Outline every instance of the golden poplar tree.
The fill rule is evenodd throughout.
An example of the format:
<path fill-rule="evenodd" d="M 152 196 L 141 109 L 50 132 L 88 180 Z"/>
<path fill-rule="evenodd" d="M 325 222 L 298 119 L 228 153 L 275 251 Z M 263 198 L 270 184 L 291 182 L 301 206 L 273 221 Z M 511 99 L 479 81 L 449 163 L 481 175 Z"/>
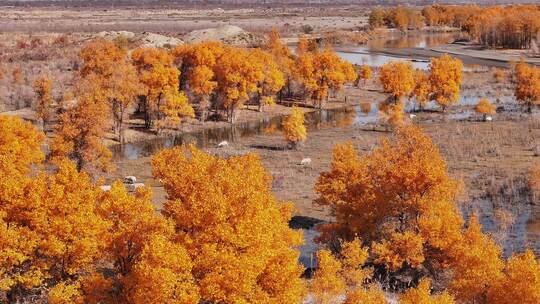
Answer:
<path fill-rule="evenodd" d="M 198 44 L 177 46 L 172 52 L 176 62 L 180 65 L 181 74 L 180 75 L 180 89 L 192 92 L 198 99 L 200 115 L 200 119 L 203 123 L 206 119 L 207 113 L 211 105 L 212 96 L 215 92 L 217 85 L 214 69 L 219 59 L 226 49 L 223 44 L 219 42 L 203 42 Z"/>
<path fill-rule="evenodd" d="M 414 98 L 415 103 L 419 110 L 422 110 L 426 105 L 430 99 L 430 91 L 431 87 L 430 86 L 429 77 L 426 72 L 421 70 L 417 69 L 414 72 L 414 81 L 415 85 L 410 95 L 411 98 Z"/>
<path fill-rule="evenodd" d="M 414 83 L 413 69 L 410 63 L 402 61 L 395 61 L 384 64 L 379 71 L 379 80 L 381 83 L 385 92 L 390 93 L 395 103 L 400 102 L 402 97 L 407 96 L 412 92 L 415 82 Z"/>
<path fill-rule="evenodd" d="M 259 111 L 263 110 L 264 105 L 271 105 L 275 104 L 275 95 L 285 86 L 285 77 L 278 65 L 274 60 L 274 55 L 260 49 L 255 49 L 250 52 L 250 57 L 252 60 L 254 66 L 262 75 L 257 85 L 257 96 Z"/>
<path fill-rule="evenodd" d="M 460 86 L 462 81 L 463 65 L 461 61 L 446 54 L 438 58 L 432 58 L 430 64 L 430 74 L 429 78 L 431 87 L 432 99 L 436 101 L 443 109 L 443 111 L 449 106 L 457 102 L 459 99 Z"/>
<path fill-rule="evenodd" d="M 307 132 L 306 128 L 304 124 L 304 114 L 302 110 L 296 107 L 293 107 L 291 113 L 283 122 L 283 130 L 285 138 L 289 144 L 292 148 L 296 148 L 298 143 L 306 140 L 307 136 Z"/>
<path fill-rule="evenodd" d="M 244 49 L 235 48 L 235 49 L 229 47 L 226 51 L 220 58 L 219 62 L 215 68 L 215 72 L 217 83 L 217 91 L 223 107 L 227 112 L 228 120 L 232 123 L 236 122 L 237 116 L 237 110 L 243 106 L 246 101 L 250 98 L 250 94 L 255 94 L 258 90 L 258 85 L 259 81 L 263 80 L 264 76 L 262 72 L 254 66 L 254 62 L 250 59 L 249 52 Z"/>
<path fill-rule="evenodd" d="M 279 32 L 276 28 L 272 28 L 268 36 L 268 41 L 265 46 L 265 49 L 273 56 L 276 63 L 278 67 L 284 76 L 285 80 L 285 84 L 283 88 L 279 91 L 279 97 L 282 98 L 283 93 L 283 89 L 287 88 L 287 93 L 290 97 L 291 91 L 291 83 L 293 79 L 294 75 L 294 60 L 291 51 L 287 45 L 281 41 L 281 36 Z"/>
<path fill-rule="evenodd" d="M 63 288 L 82 277 L 93 269 L 102 249 L 102 240 L 108 227 L 107 223 L 96 214 L 96 198 L 99 191 L 94 185 L 88 175 L 78 172 L 73 164 L 63 161 L 53 174 L 42 172 L 33 178 L 28 175 L 18 178 L 17 187 L 1 195 L 2 204 L 0 208 L 0 229 L 5 231 L 0 240 L 2 270 L 0 274 L 0 286 L 7 294 L 9 300 L 15 302 L 20 301 L 25 294 L 31 294 L 37 288 L 47 287 L 51 289 L 53 301 L 59 301 L 67 297 L 66 293 L 72 294 L 73 288 Z M 10 181 L 17 177 L 12 175 Z M 13 236 L 12 240 L 4 239 Z"/>
<path fill-rule="evenodd" d="M 451 247 L 460 240 L 462 220 L 454 200 L 457 190 L 457 182 L 451 179 L 446 172 L 446 165 L 438 150 L 432 142 L 417 126 L 399 127 L 395 141 L 383 140 L 380 146 L 370 154 L 360 157 L 350 143 L 336 146 L 330 171 L 322 173 L 315 187 L 320 196 L 317 200 L 318 205 L 329 206 L 336 218 L 335 223 L 320 225 L 321 236 L 320 240 L 324 242 L 334 242 L 336 238 L 348 240 L 358 236 L 370 245 L 370 253 L 378 264 L 391 270 L 406 269 L 419 269 L 428 263 L 430 267 L 447 268 L 451 259 Z"/>
<path fill-rule="evenodd" d="M 515 65 L 514 74 L 516 82 L 515 92 L 514 94 L 517 100 L 522 103 L 526 106 L 529 112 L 531 112 L 534 105 L 540 105 L 540 68 L 534 67 L 526 64 L 523 59 Z"/>
<path fill-rule="evenodd" d="M 138 96 L 143 93 L 139 81 L 136 69 L 128 58 L 126 51 L 122 50 L 113 42 L 102 39 L 97 39 L 91 41 L 84 45 L 79 55 L 83 62 L 83 66 L 80 72 L 81 77 L 91 79 L 93 86 L 100 89 L 103 100 L 110 112 L 102 115 L 113 118 L 115 131 L 118 135 L 118 139 L 120 143 L 124 143 L 124 120 L 130 107 L 132 107 Z"/>
<path fill-rule="evenodd" d="M 24 290 L 40 285 L 45 276 L 40 268 L 33 265 L 33 256 L 40 237 L 21 220 L 24 216 L 17 207 L 25 202 L 25 186 L 30 182 L 28 175 L 31 170 L 31 166 L 38 165 L 44 160 L 44 155 L 40 148 L 44 138 L 44 134 L 37 130 L 30 124 L 17 117 L 0 115 L 0 173 L 1 177 L 0 182 L 0 220 L 0 291 L 6 292 L 10 300 L 17 301 L 17 296 Z"/>
<path fill-rule="evenodd" d="M 173 63 L 174 59 L 172 55 L 165 49 L 146 48 L 138 48 L 132 52 L 132 59 L 139 72 L 139 79 L 145 90 L 144 97 L 145 124 L 148 129 L 156 122 L 155 128 L 159 131 L 168 127 L 174 127 L 178 125 L 183 117 L 194 117 L 194 112 L 185 94 L 179 91 L 179 79 L 180 73 Z"/>
<path fill-rule="evenodd" d="M 53 84 L 52 79 L 48 76 L 44 75 L 36 79 L 33 84 L 34 91 L 37 98 L 35 107 L 38 118 L 42 120 L 43 125 L 43 129 L 46 133 L 46 127 L 48 123 L 52 117 L 53 108 L 52 86 Z"/>
<path fill-rule="evenodd" d="M 105 172 L 110 171 L 113 167 L 110 161 L 113 155 L 103 143 L 103 137 L 108 127 L 108 120 L 110 116 L 109 105 L 107 104 L 108 92 L 100 84 L 100 77 L 96 74 L 90 74 L 77 83 L 75 88 L 76 102 L 58 117 L 58 122 L 55 128 L 51 144 L 51 158 L 53 162 L 60 161 L 64 158 L 68 158 L 75 161 L 78 170 L 85 170 L 93 174 L 99 172 Z"/>
<path fill-rule="evenodd" d="M 328 48 L 322 51 L 316 50 L 311 51 L 307 50 L 298 51 L 301 46 L 297 48 L 297 55 L 294 74 L 296 80 L 304 89 L 304 97 L 309 97 L 318 104 L 320 109 L 324 103 L 329 97 L 329 93 L 336 93 L 340 91 L 346 83 L 354 82 L 356 78 L 356 73 L 351 63 L 343 60 L 332 50 Z"/>
<path fill-rule="evenodd" d="M 118 141 L 123 144 L 125 140 L 124 129 L 125 129 L 124 122 L 128 114 L 128 112 L 134 105 L 138 97 L 143 91 L 140 84 L 136 69 L 130 61 L 124 61 L 122 62 L 118 62 L 110 78 L 106 84 L 111 94 L 109 99 L 112 115 L 115 125 L 115 130 L 118 135 Z"/>
<path fill-rule="evenodd" d="M 163 206 L 163 215 L 174 222 L 176 234 L 174 238 L 177 243 L 185 247 L 193 262 L 192 274 L 199 289 L 201 302 L 222 303 L 297 303 L 304 297 L 304 288 L 301 276 L 303 269 L 298 263 L 299 252 L 294 248 L 302 243 L 302 236 L 288 227 L 292 212 L 292 205 L 279 203 L 271 192 L 271 177 L 263 167 L 258 156 L 253 154 L 222 159 L 205 153 L 192 146 L 164 150 L 153 157 L 152 163 L 154 176 L 162 181 L 169 199 Z"/>

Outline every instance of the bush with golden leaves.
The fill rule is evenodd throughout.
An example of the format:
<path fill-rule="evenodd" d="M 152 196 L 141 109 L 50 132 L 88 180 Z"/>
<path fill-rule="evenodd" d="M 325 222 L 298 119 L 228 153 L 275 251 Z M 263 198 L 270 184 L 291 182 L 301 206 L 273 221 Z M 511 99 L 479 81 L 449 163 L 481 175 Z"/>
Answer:
<path fill-rule="evenodd" d="M 483 116 L 483 120 L 486 121 L 487 115 L 492 115 L 496 113 L 496 106 L 490 103 L 488 99 L 486 98 L 482 98 L 475 107 L 475 111 Z"/>
<path fill-rule="evenodd" d="M 283 122 L 283 130 L 285 138 L 292 147 L 296 148 L 298 143 L 306 140 L 307 136 L 307 132 L 306 128 L 304 124 L 304 114 L 302 110 L 296 107 L 293 107 L 291 113 Z"/>

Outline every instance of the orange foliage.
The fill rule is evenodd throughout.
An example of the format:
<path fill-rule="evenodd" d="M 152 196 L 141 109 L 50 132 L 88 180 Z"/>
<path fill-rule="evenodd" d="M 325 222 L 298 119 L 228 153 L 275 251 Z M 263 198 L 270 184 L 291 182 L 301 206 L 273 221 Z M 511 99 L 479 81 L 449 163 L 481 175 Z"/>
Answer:
<path fill-rule="evenodd" d="M 409 97 L 413 97 L 417 106 L 418 106 L 420 110 L 425 106 L 430 99 L 430 95 L 429 97 L 431 87 L 430 86 L 429 77 L 423 70 L 416 69 L 414 72 L 414 79 L 415 85 Z"/>
<path fill-rule="evenodd" d="M 36 112 L 38 117 L 42 120 L 43 124 L 43 129 L 45 130 L 47 122 L 51 119 L 52 114 L 52 105 L 53 101 L 52 92 L 52 79 L 48 76 L 42 76 L 35 80 L 33 85 L 35 94 L 37 98 L 36 107 Z"/>
<path fill-rule="evenodd" d="M 411 64 L 407 62 L 401 61 L 396 61 L 392 62 L 388 62 L 382 66 L 379 72 L 379 79 L 382 85 L 385 92 L 390 93 L 395 101 L 400 101 L 401 97 L 407 96 L 411 93 L 414 87 L 415 81 L 414 83 L 413 69 Z"/>
<path fill-rule="evenodd" d="M 540 9 L 534 5 L 515 5 L 506 7 L 500 6 L 494 6 L 482 9 L 471 15 L 465 23 L 464 29 L 481 44 L 492 47 L 520 48 L 530 48 L 533 40 L 540 31 Z"/>
<path fill-rule="evenodd" d="M 346 292 L 346 284 L 340 274 L 343 271 L 341 263 L 335 258 L 329 250 L 320 250 L 317 254 L 317 258 L 318 266 L 310 285 L 312 291 L 319 304 L 327 304 L 334 303 L 337 297 Z"/>
<path fill-rule="evenodd" d="M 463 235 L 463 239 L 456 247 L 453 252 L 454 256 L 454 262 L 452 266 L 453 274 L 453 279 L 450 284 L 450 290 L 455 295 L 458 300 L 462 301 L 476 303 L 474 302 L 482 303 L 486 296 L 491 285 L 499 279 L 503 266 L 503 262 L 501 258 L 501 250 L 490 237 L 482 233 L 480 224 L 474 215 L 469 221 L 469 226 Z"/>
<path fill-rule="evenodd" d="M 285 86 L 285 77 L 278 65 L 274 60 L 274 56 L 272 54 L 260 49 L 255 49 L 250 52 L 250 57 L 255 68 L 261 72 L 262 76 L 257 85 L 257 92 L 259 108 L 261 112 L 265 104 L 272 105 L 275 103 L 273 96 Z"/>
<path fill-rule="evenodd" d="M 434 4 L 436 5 L 425 6 L 422 10 L 422 14 L 425 19 L 426 24 L 430 26 L 439 26 L 444 25 L 449 26 L 456 27 L 461 29 L 466 28 L 468 20 L 475 15 L 479 14 L 481 10 L 480 6 L 474 5 L 466 5 L 462 6 L 454 5 L 444 5 Z"/>
<path fill-rule="evenodd" d="M 503 271 L 503 275 L 493 286 L 490 290 L 487 297 L 487 303 L 507 304 L 516 303 L 531 304 L 536 303 L 540 303 L 540 262 L 532 251 L 528 250 L 524 253 L 520 254 L 514 254 L 507 262 Z"/>
<path fill-rule="evenodd" d="M 254 66 L 253 60 L 250 59 L 249 52 L 244 49 L 228 49 L 220 58 L 219 64 L 216 65 L 215 72 L 218 85 L 217 88 L 219 94 L 221 95 L 223 107 L 227 110 L 228 117 L 230 122 L 236 122 L 236 110 L 242 106 L 249 99 L 249 95 L 258 91 L 258 84 L 264 77 L 263 73 Z"/>
<path fill-rule="evenodd" d="M 118 134 L 118 140 L 122 143 L 124 140 L 123 131 L 123 124 L 128 108 L 134 104 L 138 95 L 142 93 L 139 82 L 137 72 L 132 64 L 128 59 L 126 52 L 118 47 L 113 42 L 102 39 L 97 39 L 91 41 L 84 45 L 80 53 L 80 57 L 83 61 L 83 66 L 80 72 L 83 79 L 90 79 L 95 91 L 100 90 L 100 101 L 106 104 L 101 108 L 108 113 L 102 113 L 103 116 L 110 117 L 114 120 L 114 124 L 115 130 Z"/>
<path fill-rule="evenodd" d="M 285 79 L 285 84 L 290 94 L 290 88 L 292 79 L 294 76 L 294 61 L 290 50 L 288 46 L 281 41 L 280 34 L 276 28 L 272 28 L 271 32 L 269 33 L 269 37 L 265 49 L 273 56 L 276 63 L 278 67 L 283 74 Z"/>
<path fill-rule="evenodd" d="M 431 58 L 430 69 L 431 73 L 429 79 L 431 86 L 432 99 L 436 100 L 439 105 L 445 110 L 445 108 L 457 102 L 459 98 L 460 86 L 461 86 L 463 65 L 461 61 L 446 54 L 438 58 Z"/>
<path fill-rule="evenodd" d="M 120 49 L 112 42 L 101 38 L 99 39 L 95 39 L 85 44 L 80 51 L 79 56 L 83 60 L 83 65 L 80 71 L 81 76 L 87 76 L 90 74 L 96 74 L 106 78 L 111 75 L 115 69 L 118 62 L 126 61 L 126 53 Z"/>
<path fill-rule="evenodd" d="M 243 302 L 272 303 L 298 303 L 304 295 L 303 281 L 299 278 L 303 270 L 298 264 L 299 253 L 294 247 L 302 243 L 301 234 L 290 229 L 287 224 L 291 217 L 292 208 L 291 204 L 280 204 L 270 191 L 271 177 L 262 166 L 259 157 L 253 154 L 222 159 L 210 155 L 191 147 L 185 148 L 176 148 L 162 151 L 153 157 L 152 163 L 154 176 L 162 181 L 169 198 L 163 208 L 163 214 L 175 223 L 176 233 L 175 241 L 186 248 L 193 261 L 193 268 L 192 272 L 200 291 L 201 301 L 206 302 L 238 303 Z"/>
<path fill-rule="evenodd" d="M 529 65 L 525 63 L 523 59 L 515 65 L 514 73 L 516 82 L 515 92 L 514 94 L 517 100 L 522 103 L 528 107 L 529 112 L 531 112 L 534 105 L 540 105 L 540 68 Z"/>
<path fill-rule="evenodd" d="M 425 260 L 423 244 L 424 241 L 422 236 L 409 231 L 404 232 L 406 233 L 395 233 L 391 235 L 389 240 L 383 240 L 380 244 L 374 243 L 372 246 L 372 250 L 376 257 L 375 263 L 386 265 L 390 270 L 395 271 L 400 269 L 403 267 L 409 267 L 416 268 L 420 267 Z"/>
<path fill-rule="evenodd" d="M 422 16 L 419 11 L 406 7 L 396 7 L 382 10 L 377 8 L 372 10 L 369 16 L 369 24 L 371 28 L 379 27 L 385 25 L 392 28 L 396 28 L 402 31 L 405 31 L 409 29 L 419 29 L 424 25 L 424 21 Z"/>
<path fill-rule="evenodd" d="M 359 82 L 359 80 L 363 80 L 365 86 L 366 81 L 371 79 L 372 77 L 372 71 L 370 67 L 366 65 L 362 65 L 364 66 L 361 66 L 358 72 L 357 79 L 357 86 Z"/>
<path fill-rule="evenodd" d="M 486 98 L 482 98 L 475 107 L 475 111 L 478 113 L 483 115 L 484 120 L 485 120 L 487 115 L 492 115 L 496 113 L 496 106 L 490 103 L 488 99 Z"/>
<path fill-rule="evenodd" d="M 297 57 L 295 68 L 295 78 L 304 88 L 308 96 L 318 102 L 319 107 L 322 107 L 323 101 L 327 100 L 331 91 L 335 93 L 340 91 L 346 83 L 353 82 L 356 78 L 356 73 L 351 63 L 343 60 L 331 49 L 327 49 L 321 52 L 317 51 L 308 52 L 304 52 Z"/>
<path fill-rule="evenodd" d="M 194 113 L 193 109 L 188 103 L 187 97 L 184 93 L 179 91 L 179 85 L 178 80 L 180 75 L 178 70 L 173 64 L 173 58 L 169 52 L 165 49 L 145 48 L 137 48 L 132 53 L 132 59 L 139 72 L 140 81 L 144 86 L 145 106 L 145 125 L 150 128 L 157 119 L 156 125 L 158 132 L 167 127 L 173 127 L 179 124 L 183 117 L 193 117 Z"/>
<path fill-rule="evenodd" d="M 225 51 L 225 47 L 221 43 L 215 42 L 204 42 L 196 44 L 179 46 L 173 50 L 173 54 L 175 61 L 180 62 L 180 88 L 185 89 L 189 86 L 189 90 L 195 94 L 199 99 L 199 107 L 201 111 L 201 121 L 206 120 L 207 112 L 210 105 L 209 97 L 215 90 L 217 86 L 214 70 L 219 58 Z"/>
<path fill-rule="evenodd" d="M 71 163 L 62 162 L 56 173 L 50 174 L 42 173 L 32 180 L 27 179 L 17 185 L 26 191 L 12 191 L 1 200 L 7 203 L 0 206 L 0 214 L 4 214 L 2 223 L 7 223 L 8 234 L 2 234 L 1 247 L 8 246 L 11 250 L 7 251 L 11 256 L 2 267 L 0 286 L 15 298 L 22 295 L 21 291 L 29 291 L 47 281 L 48 286 L 59 286 L 53 291 L 52 300 L 58 303 L 67 296 L 63 293 L 73 293 L 73 288 L 61 288 L 74 278 L 83 275 L 92 269 L 102 250 L 101 241 L 108 226 L 95 212 L 98 189 L 93 185 L 89 176 L 84 173 L 79 173 Z M 3 239 L 6 235 L 22 242 L 13 247 Z M 16 232 L 24 238 L 17 237 Z M 0 225 L 1 229 L 7 226 Z"/>
<path fill-rule="evenodd" d="M 318 303 L 335 303 L 338 297 L 345 295 L 345 304 L 362 303 L 368 303 L 373 304 L 386 303 L 384 294 L 380 288 L 374 284 L 366 287 L 363 284 L 371 278 L 371 269 L 365 268 L 365 264 L 368 258 L 368 248 L 362 247 L 360 239 L 354 239 L 353 241 L 342 243 L 340 252 L 334 256 L 327 250 L 320 250 L 317 254 L 318 267 L 314 275 L 310 285 L 310 289 Z"/>
<path fill-rule="evenodd" d="M 416 127 L 409 126 L 398 129 L 396 141 L 383 140 L 381 146 L 369 155 L 360 157 L 350 144 L 336 146 L 330 171 L 321 174 L 315 188 L 320 195 L 316 202 L 321 205 L 329 206 L 336 218 L 335 223 L 319 226 L 322 233 L 320 240 L 328 242 L 336 238 L 350 239 L 357 235 L 368 242 L 379 257 L 379 262 L 393 269 L 418 265 L 425 261 L 436 267 L 446 267 L 451 257 L 449 248 L 459 240 L 462 220 L 454 200 L 457 190 L 457 183 L 448 177 L 445 163 L 431 140 Z"/>
<path fill-rule="evenodd" d="M 124 140 L 124 121 L 127 115 L 128 110 L 134 105 L 138 97 L 143 91 L 140 85 L 136 69 L 130 62 L 123 61 L 121 62 L 117 62 L 116 66 L 110 78 L 105 82 L 106 88 L 109 92 L 109 97 L 108 97 L 113 119 L 115 123 L 115 130 L 118 134 L 118 141 L 123 144 Z"/>
<path fill-rule="evenodd" d="M 454 302 L 453 298 L 446 292 L 442 294 L 438 295 L 431 295 L 430 286 L 430 281 L 427 279 L 423 279 L 416 288 L 408 289 L 400 298 L 400 304 L 453 304 Z"/>
<path fill-rule="evenodd" d="M 191 259 L 184 247 L 173 242 L 174 228 L 172 222 L 167 220 L 156 212 L 152 203 L 151 190 L 147 188 L 138 189 L 135 195 L 128 194 L 125 188 L 120 182 L 115 182 L 110 191 L 102 194 L 99 214 L 111 223 L 111 232 L 108 236 L 105 258 L 114 266 L 114 275 L 106 279 L 112 282 L 101 291 L 102 296 L 96 299 L 91 292 L 86 291 L 86 302 L 115 303 L 121 302 L 132 303 L 147 303 L 149 298 L 161 303 L 197 303 L 199 298 L 197 288 L 191 275 L 192 265 Z M 101 280 L 98 276 L 91 280 Z"/>
<path fill-rule="evenodd" d="M 296 147 L 297 143 L 304 141 L 307 137 L 307 132 L 306 128 L 304 124 L 304 114 L 302 110 L 296 107 L 292 107 L 291 115 L 286 118 L 283 123 L 283 129 L 284 135 L 287 141 L 294 147 Z"/>
<path fill-rule="evenodd" d="M 55 161 L 66 157 L 76 161 L 78 170 L 85 170 L 93 173 L 99 171 L 107 172 L 113 168 L 110 162 L 112 154 L 103 143 L 102 138 L 108 126 L 108 115 L 107 92 L 100 84 L 100 77 L 95 74 L 90 74 L 77 83 L 76 91 L 77 99 L 76 104 L 60 115 L 55 130 L 51 145 L 51 158 Z"/>
<path fill-rule="evenodd" d="M 388 302 L 384 293 L 379 287 L 375 285 L 371 285 L 368 289 L 361 288 L 357 288 L 353 290 L 348 292 L 345 300 L 342 304 L 356 304 L 360 303 L 365 304 L 384 304 L 388 303 Z"/>

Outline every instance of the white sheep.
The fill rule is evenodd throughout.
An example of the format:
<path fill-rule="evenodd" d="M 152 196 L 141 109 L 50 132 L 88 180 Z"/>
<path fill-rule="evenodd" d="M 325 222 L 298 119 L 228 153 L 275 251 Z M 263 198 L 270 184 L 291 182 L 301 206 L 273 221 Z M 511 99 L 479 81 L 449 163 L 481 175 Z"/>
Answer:
<path fill-rule="evenodd" d="M 310 163 L 311 165 L 311 158 L 303 158 L 300 163 L 300 165 L 305 166 L 309 165 Z"/>
<path fill-rule="evenodd" d="M 126 176 L 124 179 L 124 184 L 135 184 L 137 180 L 135 176 Z"/>
<path fill-rule="evenodd" d="M 413 119 L 417 117 L 415 114 L 410 114 L 409 117 L 411 119 Z"/>
<path fill-rule="evenodd" d="M 485 119 L 485 121 L 491 121 L 494 119 L 490 116 L 487 116 Z"/>
<path fill-rule="evenodd" d="M 222 141 L 216 146 L 219 148 L 225 147 L 229 145 L 230 144 L 226 141 Z"/>

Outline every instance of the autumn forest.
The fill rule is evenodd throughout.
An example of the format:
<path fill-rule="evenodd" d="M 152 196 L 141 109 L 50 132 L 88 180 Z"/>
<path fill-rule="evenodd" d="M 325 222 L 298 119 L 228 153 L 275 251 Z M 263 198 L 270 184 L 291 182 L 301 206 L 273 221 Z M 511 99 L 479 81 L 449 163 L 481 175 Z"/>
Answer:
<path fill-rule="evenodd" d="M 452 42 L 465 41 L 475 49 L 458 49 L 450 42 L 442 52 L 431 51 L 425 59 L 399 54 L 392 57 L 389 48 L 369 51 L 393 58 L 380 64 L 351 62 L 344 54 L 363 54 L 364 49 L 347 49 L 320 28 L 301 26 L 296 33 L 287 26 L 265 27 L 259 45 L 242 45 L 223 38 L 195 41 L 161 45 L 137 45 L 125 32 L 112 37 L 61 33 L 48 40 L 32 36 L 14 40 L 12 45 L 0 43 L 0 85 L 10 95 L 1 102 L 23 99 L 23 87 L 31 90 L 30 118 L 18 110 L 0 111 L 0 303 L 101 304 L 125 303 L 226 304 L 232 303 L 395 304 L 483 304 L 540 303 L 540 259 L 535 247 L 509 250 L 497 235 L 486 228 L 486 215 L 469 206 L 471 200 L 503 198 L 502 206 L 493 207 L 496 218 L 510 217 L 511 210 L 540 203 L 540 65 L 533 53 L 540 33 L 540 8 L 536 5 L 494 6 L 431 5 L 423 7 L 375 7 L 365 14 L 361 45 L 393 33 L 407 37 L 422 31 L 453 31 Z M 255 116 L 275 123 L 250 139 L 222 140 L 211 147 L 185 141 L 144 156 L 137 167 L 130 167 L 110 148 L 136 142 L 138 133 L 147 140 L 185 135 L 193 128 L 230 128 Z M 324 213 L 311 230 L 293 228 L 292 224 L 307 209 Z M 330 126 L 313 123 L 313 115 L 343 109 L 348 116 Z M 146 184 L 132 189 L 114 171 L 143 176 L 147 170 Z M 515 57 L 490 58 L 463 54 L 462 50 L 479 53 L 519 51 Z M 309 264 L 300 262 L 307 233 L 315 233 Z M 292 198 L 278 190 L 289 178 L 293 188 L 305 189 Z M 59 76 L 53 73 L 62 56 L 72 60 Z M 290 175 L 275 169 L 286 162 L 294 162 Z M 495 183 L 519 169 L 518 176 L 502 186 Z M 37 72 L 24 64 L 52 65 Z M 488 153 L 464 153 L 487 146 Z M 503 201 L 512 194 L 520 202 Z M 294 200 L 308 199 L 308 208 Z M 374 114 L 374 121 L 357 122 Z M 489 134 L 483 139 L 472 135 Z"/>

